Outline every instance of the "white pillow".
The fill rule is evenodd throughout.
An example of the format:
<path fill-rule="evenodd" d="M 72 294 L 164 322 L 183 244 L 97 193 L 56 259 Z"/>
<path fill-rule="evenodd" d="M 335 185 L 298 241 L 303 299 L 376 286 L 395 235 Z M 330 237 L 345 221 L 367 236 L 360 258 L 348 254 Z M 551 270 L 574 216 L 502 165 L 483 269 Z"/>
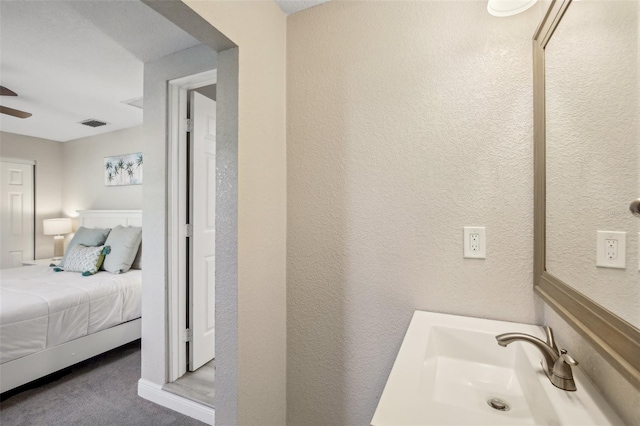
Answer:
<path fill-rule="evenodd" d="M 112 229 L 105 243 L 105 246 L 110 246 L 110 251 L 105 258 L 103 265 L 104 270 L 116 274 L 127 272 L 131 267 L 141 242 L 141 227 L 124 227 L 119 225 Z"/>
<path fill-rule="evenodd" d="M 131 269 L 136 269 L 141 270 L 142 268 L 142 243 L 141 241 L 139 248 L 132 264 Z"/>

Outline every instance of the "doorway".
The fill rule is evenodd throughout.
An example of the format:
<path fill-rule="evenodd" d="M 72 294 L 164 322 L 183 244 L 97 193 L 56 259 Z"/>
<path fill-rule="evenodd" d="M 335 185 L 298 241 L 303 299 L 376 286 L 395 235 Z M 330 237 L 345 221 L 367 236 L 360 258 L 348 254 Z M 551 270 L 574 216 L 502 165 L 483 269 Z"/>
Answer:
<path fill-rule="evenodd" d="M 216 196 L 216 88 L 217 74 L 216 69 L 206 72 L 170 81 L 169 85 L 170 125 L 173 130 L 171 165 L 176 176 L 175 189 L 170 198 L 170 210 L 173 214 L 169 223 L 173 229 L 171 246 L 172 258 L 170 265 L 172 281 L 171 288 L 170 343 L 171 349 L 169 382 L 162 388 L 213 408 L 215 369 L 215 300 Z"/>
<path fill-rule="evenodd" d="M 145 122 L 147 162 L 144 177 L 155 171 L 154 177 L 145 181 L 145 222 L 155 224 L 143 231 L 143 239 L 150 243 L 143 256 L 143 262 L 156 266 L 145 271 L 144 282 L 150 284 L 143 288 L 143 311 L 142 332 L 143 338 L 141 378 L 138 383 L 138 394 L 144 398 L 209 423 L 237 424 L 238 374 L 238 176 L 239 47 L 184 2 L 143 0 L 144 4 L 160 14 L 200 41 L 202 45 L 145 64 Z M 186 320 L 178 314 L 179 299 L 186 286 L 180 286 L 181 253 L 185 248 L 183 222 L 176 220 L 184 203 L 178 190 L 185 171 L 179 168 L 179 153 L 185 139 L 179 127 L 187 125 L 179 120 L 178 107 L 181 94 L 177 79 L 211 69 L 217 69 L 217 104 L 216 193 L 215 320 L 216 333 L 215 340 L 215 409 L 166 391 L 163 386 L 179 377 L 181 346 L 179 342 L 185 338 Z M 186 90 L 182 101 L 186 102 Z"/>
<path fill-rule="evenodd" d="M 0 158 L 1 187 L 0 202 L 2 228 L 1 226 L 0 247 L 1 251 L 0 260 L 0 269 L 20 267 L 24 261 L 34 260 L 35 240 L 35 161 Z"/>

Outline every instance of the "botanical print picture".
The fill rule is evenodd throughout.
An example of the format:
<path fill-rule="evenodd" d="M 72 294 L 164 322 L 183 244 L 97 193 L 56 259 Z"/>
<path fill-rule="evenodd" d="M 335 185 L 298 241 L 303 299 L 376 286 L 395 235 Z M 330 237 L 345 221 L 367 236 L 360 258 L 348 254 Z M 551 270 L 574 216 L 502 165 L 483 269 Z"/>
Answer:
<path fill-rule="evenodd" d="M 139 185 L 143 183 L 143 153 L 135 153 L 104 158 L 104 167 L 105 173 L 104 178 L 105 186 Z"/>

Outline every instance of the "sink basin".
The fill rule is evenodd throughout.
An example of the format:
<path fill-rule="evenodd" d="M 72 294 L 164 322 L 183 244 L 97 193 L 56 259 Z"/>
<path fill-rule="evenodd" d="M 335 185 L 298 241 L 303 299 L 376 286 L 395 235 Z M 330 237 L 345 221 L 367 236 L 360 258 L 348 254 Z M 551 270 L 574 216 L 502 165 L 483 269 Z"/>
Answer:
<path fill-rule="evenodd" d="M 371 423 L 375 426 L 428 425 L 624 425 L 577 367 L 573 369 L 578 391 L 568 392 L 554 387 L 544 373 L 541 364 L 542 356 L 536 348 L 526 343 L 516 342 L 506 347 L 498 346 L 495 335 L 507 332 L 526 333 L 545 340 L 544 331 L 538 326 L 416 311 L 409 326 Z"/>

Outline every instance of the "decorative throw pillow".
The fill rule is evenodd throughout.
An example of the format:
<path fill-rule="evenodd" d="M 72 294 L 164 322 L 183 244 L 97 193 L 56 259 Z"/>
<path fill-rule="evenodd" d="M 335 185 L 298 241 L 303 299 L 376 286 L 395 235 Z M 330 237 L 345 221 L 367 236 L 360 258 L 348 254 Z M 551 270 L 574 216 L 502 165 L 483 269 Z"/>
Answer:
<path fill-rule="evenodd" d="M 140 245 L 142 236 L 141 233 L 142 227 L 129 227 L 117 226 L 111 230 L 105 244 L 106 246 L 110 246 L 111 251 L 106 257 L 102 267 L 107 271 L 116 274 L 127 272 L 130 269 Z"/>
<path fill-rule="evenodd" d="M 104 245 L 105 242 L 110 231 L 110 229 L 89 228 L 80 227 L 76 232 L 66 250 L 64 257 L 60 263 L 60 267 L 65 268 L 68 255 L 76 244 L 81 244 L 87 247 L 95 247 Z"/>
<path fill-rule="evenodd" d="M 65 264 L 64 269 L 60 268 L 55 268 L 55 272 L 63 271 L 78 272 L 82 272 L 82 275 L 87 276 L 95 274 L 99 269 L 109 251 L 109 246 L 87 247 L 81 244 L 77 244 L 72 249 L 68 251 L 68 255 Z"/>
<path fill-rule="evenodd" d="M 142 268 L 142 243 L 141 241 L 139 248 L 132 264 L 131 269 L 136 269 L 141 270 Z"/>

